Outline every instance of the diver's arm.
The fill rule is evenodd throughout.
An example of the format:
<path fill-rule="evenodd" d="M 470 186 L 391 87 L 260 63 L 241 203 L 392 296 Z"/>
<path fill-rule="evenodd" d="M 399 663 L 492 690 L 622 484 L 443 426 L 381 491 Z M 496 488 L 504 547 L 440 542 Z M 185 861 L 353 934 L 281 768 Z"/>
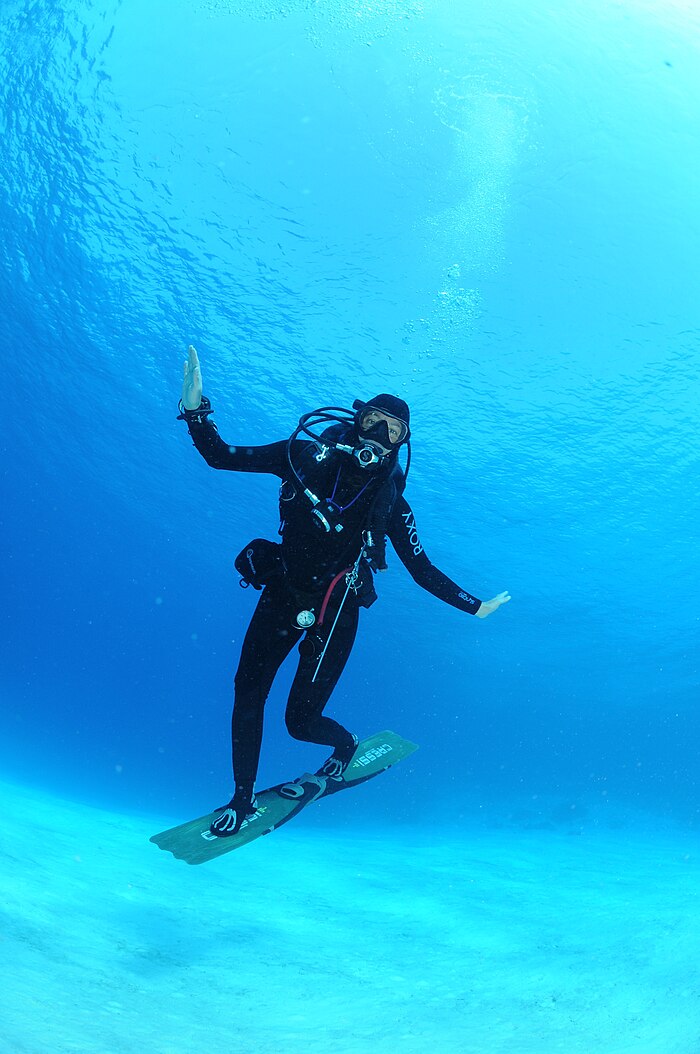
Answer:
<path fill-rule="evenodd" d="M 396 501 L 388 531 L 388 536 L 399 557 L 416 583 L 441 600 L 463 611 L 484 618 L 503 603 L 511 598 L 506 592 L 490 601 L 483 602 L 471 594 L 461 588 L 431 563 L 424 550 L 417 532 L 414 515 L 405 498 L 401 495 Z"/>
<path fill-rule="evenodd" d="M 185 421 L 195 446 L 210 466 L 219 469 L 265 473 L 283 476 L 287 462 L 287 445 L 284 441 L 257 447 L 231 447 L 220 437 L 217 427 L 209 419 L 212 412 L 210 401 L 202 393 L 202 383 L 201 368 L 196 350 L 191 344 L 188 349 L 188 358 L 183 365 L 183 381 L 179 419 Z"/>
<path fill-rule="evenodd" d="M 246 472 L 269 473 L 282 478 L 287 470 L 287 442 L 283 440 L 270 444 L 259 446 L 231 446 L 222 439 L 215 424 L 210 420 L 211 408 L 209 401 L 204 395 L 197 410 L 189 411 L 183 407 L 179 419 L 185 420 L 195 447 L 210 466 L 217 469 Z"/>

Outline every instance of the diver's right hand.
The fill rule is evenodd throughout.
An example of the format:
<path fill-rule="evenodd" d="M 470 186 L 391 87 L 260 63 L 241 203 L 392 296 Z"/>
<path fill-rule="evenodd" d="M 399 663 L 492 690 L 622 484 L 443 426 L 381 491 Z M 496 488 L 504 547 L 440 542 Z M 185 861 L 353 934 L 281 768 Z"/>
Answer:
<path fill-rule="evenodd" d="M 200 406 L 202 399 L 202 387 L 201 370 L 196 349 L 191 344 L 188 349 L 188 359 L 184 364 L 183 383 L 181 401 L 186 410 L 195 410 Z"/>

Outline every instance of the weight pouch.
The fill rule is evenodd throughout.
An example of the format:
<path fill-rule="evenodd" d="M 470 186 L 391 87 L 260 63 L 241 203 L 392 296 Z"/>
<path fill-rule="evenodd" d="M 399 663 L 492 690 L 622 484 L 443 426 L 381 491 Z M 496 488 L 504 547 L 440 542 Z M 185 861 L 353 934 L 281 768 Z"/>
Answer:
<path fill-rule="evenodd" d="M 259 591 L 273 579 L 284 573 L 284 565 L 281 552 L 281 545 L 262 538 L 255 538 L 243 548 L 234 561 L 234 565 L 241 578 L 241 586 L 245 588 L 252 586 Z"/>

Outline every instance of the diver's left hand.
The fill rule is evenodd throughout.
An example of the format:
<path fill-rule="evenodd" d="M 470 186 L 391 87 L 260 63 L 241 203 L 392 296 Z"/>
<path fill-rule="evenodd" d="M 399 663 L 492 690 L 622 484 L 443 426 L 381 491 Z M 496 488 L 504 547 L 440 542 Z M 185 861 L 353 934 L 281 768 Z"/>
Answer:
<path fill-rule="evenodd" d="M 484 619 L 493 612 L 497 610 L 501 605 L 511 601 L 511 596 L 507 590 L 500 593 L 495 597 L 488 601 L 483 601 L 479 609 L 476 613 L 477 617 Z"/>

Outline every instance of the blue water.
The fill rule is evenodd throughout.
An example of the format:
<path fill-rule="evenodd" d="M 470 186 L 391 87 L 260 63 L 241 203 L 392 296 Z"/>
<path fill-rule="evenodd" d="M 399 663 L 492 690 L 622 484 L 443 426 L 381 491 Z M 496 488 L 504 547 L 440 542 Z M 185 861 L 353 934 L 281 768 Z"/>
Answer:
<path fill-rule="evenodd" d="M 228 787 L 227 730 L 232 671 L 254 598 L 238 590 L 231 559 L 248 537 L 277 529 L 274 480 L 214 474 L 197 456 L 175 415 L 185 348 L 196 343 L 220 430 L 234 444 L 283 438 L 304 410 L 392 389 L 413 407 L 414 455 L 409 492 L 427 552 L 436 564 L 482 598 L 508 587 L 514 600 L 485 623 L 465 617 L 415 587 L 395 558 L 331 708 L 364 734 L 380 721 L 422 744 L 420 777 L 401 787 L 393 808 L 429 811 L 448 789 L 495 797 L 554 795 L 646 807 L 694 822 L 698 730 L 696 460 L 699 342 L 697 295 L 699 19 L 681 3 L 504 4 L 367 4 L 112 3 L 34 1 L 2 5 L 2 343 L 4 348 L 2 725 L 3 765 L 16 779 L 118 806 L 170 803 L 185 811 Z M 281 725 L 282 680 L 271 699 L 262 773 L 272 778 L 293 755 Z"/>
<path fill-rule="evenodd" d="M 697 299 L 699 19 L 685 6 L 657 3 L 536 5 L 427 3 L 254 5 L 239 2 L 37 3 L 4 4 L 2 16 L 2 342 L 4 346 L 2 732 L 4 766 L 18 779 L 117 805 L 169 802 L 184 810 L 228 788 L 227 731 L 232 671 L 254 598 L 238 590 L 231 559 L 250 535 L 276 531 L 275 480 L 215 474 L 198 458 L 175 415 L 185 346 L 196 343 L 220 430 L 234 444 L 283 438 L 306 409 L 393 389 L 411 403 L 415 455 L 408 491 L 430 559 L 482 598 L 509 587 L 514 601 L 484 623 L 461 615 L 416 588 L 395 558 L 331 708 L 364 734 L 380 721 L 422 744 L 420 784 L 402 785 L 394 808 L 428 810 L 450 789 L 490 796 L 559 795 L 645 806 L 694 821 L 698 723 L 696 448 L 699 352 Z M 292 753 L 280 721 L 284 683 L 271 699 L 262 773 L 273 776 Z"/>

